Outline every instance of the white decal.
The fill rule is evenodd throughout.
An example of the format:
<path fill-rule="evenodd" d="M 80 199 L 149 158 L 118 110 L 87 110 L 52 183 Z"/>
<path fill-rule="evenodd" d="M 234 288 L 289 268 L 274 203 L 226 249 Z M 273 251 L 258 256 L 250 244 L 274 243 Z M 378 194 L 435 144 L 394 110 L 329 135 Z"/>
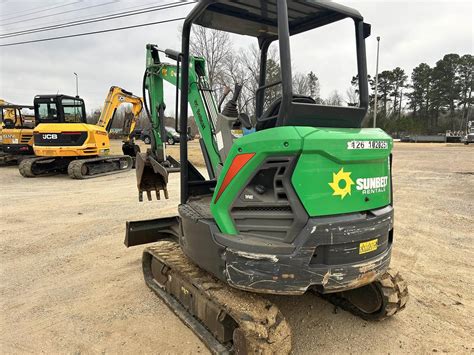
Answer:
<path fill-rule="evenodd" d="M 44 139 L 50 139 L 54 140 L 58 139 L 58 138 L 57 134 L 43 134 L 42 137 Z"/>
<path fill-rule="evenodd" d="M 347 149 L 351 150 L 356 149 L 387 149 L 389 144 L 385 141 L 348 141 L 347 144 Z"/>
<path fill-rule="evenodd" d="M 363 194 L 371 194 L 376 193 L 385 192 L 388 182 L 388 177 L 386 176 L 381 176 L 383 177 L 363 178 L 358 178 L 356 181 L 356 186 L 357 190 L 362 191 Z"/>
<path fill-rule="evenodd" d="M 219 152 L 220 151 L 224 148 L 223 138 L 222 136 L 222 132 L 217 132 L 216 135 L 216 139 Z"/>

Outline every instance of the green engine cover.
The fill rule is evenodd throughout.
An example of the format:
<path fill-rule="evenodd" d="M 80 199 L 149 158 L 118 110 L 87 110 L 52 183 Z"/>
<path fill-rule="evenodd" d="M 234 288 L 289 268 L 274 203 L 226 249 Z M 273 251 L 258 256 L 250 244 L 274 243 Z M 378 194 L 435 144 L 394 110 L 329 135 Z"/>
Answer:
<path fill-rule="evenodd" d="M 393 144 L 391 137 L 379 129 L 320 128 L 308 127 L 278 127 L 253 133 L 236 140 L 230 152 L 218 181 L 211 206 L 212 213 L 221 231 L 227 234 L 238 234 L 230 214 L 232 204 L 238 194 L 246 185 L 262 163 L 269 157 L 295 155 L 299 157 L 292 178 L 292 184 L 302 204 L 310 217 L 334 215 L 373 209 L 385 206 L 390 203 L 390 168 L 389 159 Z M 238 154 L 254 153 L 253 157 L 232 177 L 218 201 L 216 201 L 217 193 L 224 182 L 234 159 Z"/>
<path fill-rule="evenodd" d="M 393 143 L 391 138 L 380 129 L 335 129 L 312 129 L 311 133 L 304 135 L 303 149 L 292 177 L 292 183 L 305 209 L 311 217 L 347 213 L 372 209 L 382 207 L 390 203 L 390 170 L 389 158 Z M 297 128 L 301 133 L 308 132 L 306 128 L 302 129 Z"/>

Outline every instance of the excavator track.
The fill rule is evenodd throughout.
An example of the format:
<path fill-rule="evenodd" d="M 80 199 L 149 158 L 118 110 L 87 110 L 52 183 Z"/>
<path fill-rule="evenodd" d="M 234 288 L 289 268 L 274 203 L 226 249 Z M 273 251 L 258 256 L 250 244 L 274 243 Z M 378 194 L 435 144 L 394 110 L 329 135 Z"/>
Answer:
<path fill-rule="evenodd" d="M 343 292 L 324 294 L 320 296 L 338 307 L 366 320 L 376 321 L 380 321 L 392 316 L 404 309 L 409 298 L 407 283 L 401 276 L 399 272 L 390 269 L 384 273 L 380 279 L 360 288 Z"/>
<path fill-rule="evenodd" d="M 28 160 L 23 160 L 19 165 L 19 170 L 20 174 L 24 177 L 35 177 L 35 174 L 33 174 L 32 168 L 34 161 L 34 159 L 26 159 Z"/>
<path fill-rule="evenodd" d="M 60 173 L 66 169 L 69 162 L 59 158 L 41 157 L 32 158 L 24 159 L 19 163 L 19 171 L 22 176 L 30 178 L 32 177 L 50 175 Z"/>
<path fill-rule="evenodd" d="M 6 153 L 1 150 L 0 151 L 0 166 L 9 165 L 13 165 L 17 162 L 16 161 L 12 155 Z"/>
<path fill-rule="evenodd" d="M 68 175 L 74 179 L 86 179 L 118 173 L 131 170 L 133 166 L 133 157 L 126 155 L 121 156 L 110 156 L 85 159 L 78 159 L 70 162 L 67 169 Z"/>
<path fill-rule="evenodd" d="M 143 271 L 146 284 L 175 312 L 188 327 L 192 329 L 214 354 L 288 354 L 291 350 L 291 331 L 288 324 L 276 306 L 258 295 L 234 289 L 215 278 L 191 262 L 183 253 L 178 243 L 170 240 L 163 240 L 151 247 L 145 249 L 143 255 Z"/>

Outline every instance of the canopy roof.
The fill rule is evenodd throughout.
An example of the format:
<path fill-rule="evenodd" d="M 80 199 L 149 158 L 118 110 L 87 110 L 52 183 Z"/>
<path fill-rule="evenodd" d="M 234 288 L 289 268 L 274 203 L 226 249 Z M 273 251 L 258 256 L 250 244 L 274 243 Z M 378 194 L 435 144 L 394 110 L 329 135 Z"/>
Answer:
<path fill-rule="evenodd" d="M 0 104 L 0 108 L 5 109 L 20 109 L 25 108 L 30 109 L 34 109 L 34 106 L 29 105 L 25 105 L 9 104 Z"/>
<path fill-rule="evenodd" d="M 77 96 L 72 96 L 61 94 L 43 94 L 39 95 L 37 95 L 33 98 L 36 100 L 37 99 L 43 100 L 44 99 L 72 99 L 76 100 L 83 101 L 83 99 Z"/>
<path fill-rule="evenodd" d="M 197 24 L 206 27 L 233 33 L 257 37 L 261 37 L 276 36 L 278 32 L 277 27 L 277 9 L 276 0 L 265 1 L 253 0 L 218 0 L 207 6 L 206 10 L 193 22 Z M 358 20 L 363 20 L 362 16 L 357 10 L 338 4 L 327 1 L 309 0 L 287 0 L 290 35 L 292 35 L 313 29 L 348 17 Z M 199 6 L 206 6 L 207 1 L 202 1 Z"/>

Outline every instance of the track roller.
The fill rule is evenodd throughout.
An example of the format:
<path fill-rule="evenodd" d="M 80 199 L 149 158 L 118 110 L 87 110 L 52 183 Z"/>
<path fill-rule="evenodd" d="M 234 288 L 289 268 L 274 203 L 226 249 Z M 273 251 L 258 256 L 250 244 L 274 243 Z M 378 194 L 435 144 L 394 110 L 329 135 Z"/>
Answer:
<path fill-rule="evenodd" d="M 146 283 L 181 319 L 186 325 L 192 329 L 214 354 L 288 354 L 291 349 L 291 332 L 288 324 L 276 306 L 258 295 L 234 289 L 211 276 L 191 262 L 183 253 L 178 243 L 170 240 L 163 240 L 145 250 L 143 256 L 143 270 Z"/>

